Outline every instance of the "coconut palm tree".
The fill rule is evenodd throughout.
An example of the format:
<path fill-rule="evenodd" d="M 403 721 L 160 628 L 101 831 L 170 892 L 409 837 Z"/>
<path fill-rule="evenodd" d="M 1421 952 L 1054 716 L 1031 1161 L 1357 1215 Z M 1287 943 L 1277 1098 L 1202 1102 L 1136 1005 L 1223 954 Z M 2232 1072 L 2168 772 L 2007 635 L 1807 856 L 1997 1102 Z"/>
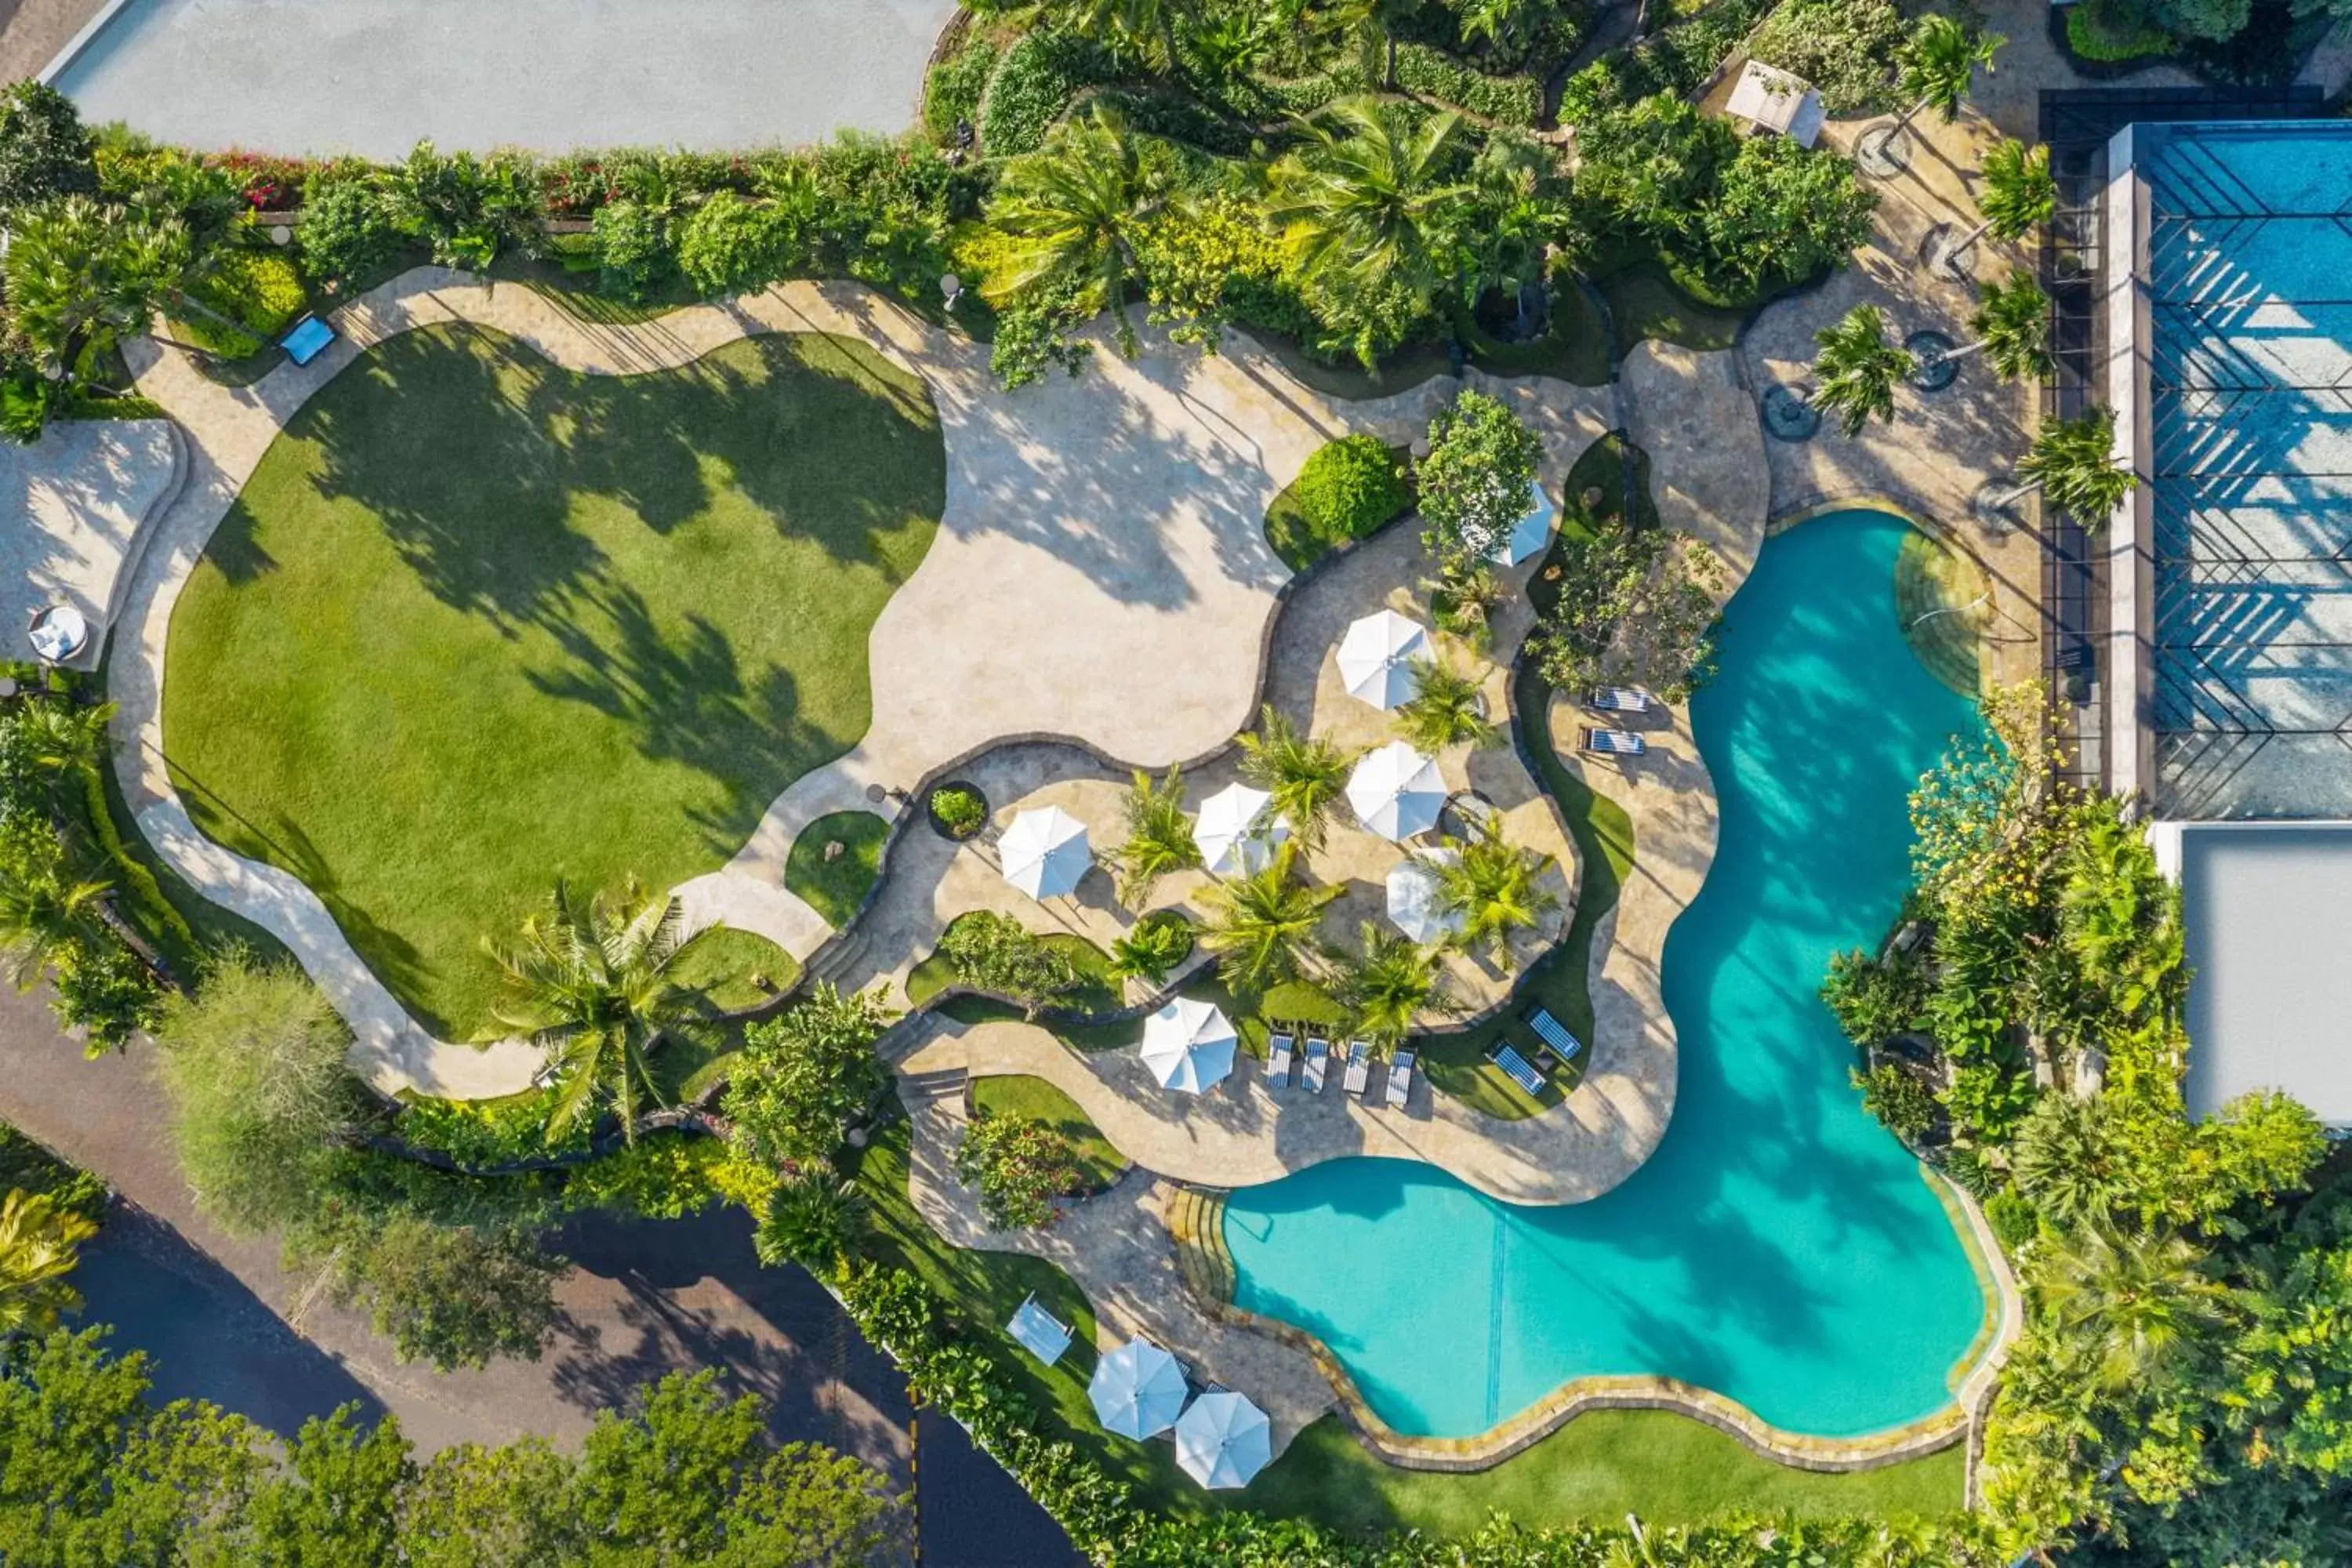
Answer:
<path fill-rule="evenodd" d="M 641 1100 L 660 1100 L 646 1058 L 665 1038 L 694 1033 L 700 1016 L 698 998 L 673 976 L 674 963 L 687 946 L 679 901 L 650 898 L 633 879 L 617 900 L 600 895 L 584 903 L 559 880 L 548 907 L 527 916 L 513 944 L 484 943 L 503 975 L 509 995 L 493 1012 L 500 1026 L 521 1032 L 554 1058 L 557 1091 L 547 1131 L 551 1142 L 606 1102 L 616 1111 L 625 1137 L 633 1142 Z"/>
<path fill-rule="evenodd" d="M 1467 187 L 1454 178 L 1453 163 L 1460 115 L 1447 110 L 1416 121 L 1398 106 L 1361 97 L 1339 100 L 1306 124 L 1310 142 L 1273 165 L 1267 209 L 1306 273 L 1341 274 L 1362 285 L 1401 284 L 1418 300 L 1430 300 L 1454 278 L 1454 238 Z"/>
<path fill-rule="evenodd" d="M 1507 971 L 1514 965 L 1508 939 L 1517 931 L 1532 927 L 1558 906 L 1558 897 L 1538 884 L 1544 870 L 1553 863 L 1550 857 L 1513 845 L 1504 837 L 1496 817 L 1483 819 L 1468 840 L 1450 839 L 1447 846 L 1457 853 L 1450 863 L 1436 863 L 1441 907 L 1462 917 L 1463 926 L 1455 940 L 1466 949 L 1486 945 L 1496 965 Z"/>
<path fill-rule="evenodd" d="M 1465 742 L 1481 748 L 1495 743 L 1500 731 L 1486 718 L 1481 680 L 1433 658 L 1413 661 L 1418 683 L 1413 696 L 1396 709 L 1394 725 L 1397 734 L 1424 754 L 1433 754 L 1451 745 Z"/>
<path fill-rule="evenodd" d="M 1052 7 L 1055 20 L 1079 34 L 1105 41 L 1116 54 L 1129 55 L 1160 71 L 1174 69 L 1178 62 L 1176 40 L 1179 26 L 1192 21 L 1196 8 L 1181 0 L 1066 0 Z"/>
<path fill-rule="evenodd" d="M 778 1185 L 754 1234 L 754 1250 L 762 1263 L 772 1268 L 797 1262 L 821 1277 L 832 1274 L 857 1243 L 865 1228 L 867 1207 L 855 1183 L 824 1171 L 789 1177 Z"/>
<path fill-rule="evenodd" d="M 1381 1047 L 1391 1049 L 1410 1033 L 1418 1017 L 1425 1014 L 1451 1015 L 1460 1007 L 1444 985 L 1439 950 L 1424 947 L 1373 921 L 1360 925 L 1360 952 L 1343 958 L 1332 994 L 1353 1018 L 1356 1027 Z"/>
<path fill-rule="evenodd" d="M 122 337 L 147 331 L 158 309 L 178 294 L 192 264 L 190 237 L 179 220 L 152 220 L 132 215 L 122 207 L 75 195 L 16 219 L 1 268 L 13 322 L 47 362 L 65 374 L 79 374 L 91 350 L 104 350 Z"/>
<path fill-rule="evenodd" d="M 2051 1253 L 2032 1281 L 2042 1309 L 2067 1337 L 2087 1346 L 2095 1362 L 2096 1384 L 2110 1392 L 2134 1386 L 2159 1386 L 2172 1380 L 2228 1321 L 2227 1289 L 2203 1271 L 2203 1254 L 2177 1235 L 2124 1235 L 2095 1222 L 2071 1233 Z"/>
<path fill-rule="evenodd" d="M 1947 15 L 1932 14 L 1923 18 L 1897 53 L 1899 89 L 1915 100 L 1887 132 L 1885 142 L 1891 147 L 1920 112 L 1933 107 L 1943 123 L 1953 121 L 1971 86 L 1974 70 L 1980 66 L 1990 71 L 1995 52 L 2006 42 L 2000 35 L 1978 32 Z"/>
<path fill-rule="evenodd" d="M 99 879 L 72 879 L 54 865 L 0 880 L 0 960 L 18 991 L 29 990 L 63 952 L 84 942 L 103 941 L 106 929 L 105 901 L 112 884 Z"/>
<path fill-rule="evenodd" d="M 1320 848 L 1330 808 L 1345 788 L 1352 759 L 1329 741 L 1304 734 L 1291 721 L 1268 705 L 1262 711 L 1260 730 L 1240 737 L 1244 754 L 1241 770 L 1245 781 L 1271 794 L 1273 809 L 1290 827 L 1294 841 L 1310 850 Z"/>
<path fill-rule="evenodd" d="M 992 270 L 982 289 L 991 303 L 1003 307 L 1066 289 L 1082 314 L 1108 310 L 1116 315 L 1121 353 L 1133 356 L 1137 341 L 1124 306 L 1128 284 L 1138 269 L 1137 235 L 1166 205 L 1171 187 L 1165 164 L 1147 158 L 1116 113 L 1099 104 L 1082 121 L 1065 121 L 1040 152 L 1011 161 L 985 212 L 987 223 L 1011 241 L 1003 265 Z"/>
<path fill-rule="evenodd" d="M 1968 324 L 1975 339 L 1941 356 L 1947 363 L 1983 353 L 2003 380 L 2040 378 L 2052 369 L 2050 301 L 2035 279 L 2022 270 L 2003 282 L 1989 286 Z"/>
<path fill-rule="evenodd" d="M 1309 887 L 1294 878 L 1297 850 L 1295 841 L 1283 843 L 1266 867 L 1246 877 L 1223 881 L 1205 889 L 1201 898 L 1207 915 L 1199 936 L 1203 947 L 1220 957 L 1220 976 L 1235 988 L 1257 994 L 1299 974 L 1319 948 L 1318 935 L 1324 910 L 1340 894 L 1339 887 Z"/>
<path fill-rule="evenodd" d="M 1982 171 L 1984 188 L 1979 199 L 1980 224 L 1947 247 L 1946 256 L 1958 257 L 1988 233 L 2003 243 L 2016 241 L 2050 218 L 2056 209 L 2057 186 L 2049 168 L 2048 147 L 2005 139 L 1986 156 Z"/>
<path fill-rule="evenodd" d="M 0 1203 L 0 1344 L 16 1333 L 43 1331 L 55 1326 L 60 1315 L 81 1306 L 81 1297 L 65 1280 L 76 1265 L 78 1244 L 96 1234 L 97 1225 L 80 1214 L 58 1206 L 52 1195 L 12 1189 Z"/>
<path fill-rule="evenodd" d="M 1183 784 L 1180 767 L 1171 767 L 1164 778 L 1157 783 L 1139 769 L 1121 804 L 1129 836 L 1109 857 L 1117 871 L 1119 898 L 1131 905 L 1142 903 L 1160 877 L 1202 865 L 1202 857 L 1183 808 Z"/>
<path fill-rule="evenodd" d="M 1887 341 L 1885 317 L 1876 306 L 1858 304 L 1839 321 L 1815 333 L 1820 351 L 1813 366 L 1817 384 L 1811 400 L 1815 406 L 1838 414 L 1843 434 L 1850 438 L 1860 436 L 1872 419 L 1893 420 L 1895 387 L 1917 370 L 1916 355 Z"/>
<path fill-rule="evenodd" d="M 2045 419 L 2038 429 L 2031 450 L 2019 463 L 2019 473 L 2027 482 L 2000 497 L 1993 505 L 2002 510 L 2039 488 L 2050 502 L 2089 527 L 2105 521 L 2133 490 L 2137 479 L 2116 453 L 2113 411 L 2099 405 L 2071 419 Z"/>
<path fill-rule="evenodd" d="M 1465 42 L 1484 38 L 1491 53 L 1516 47 L 1526 36 L 1537 14 L 1531 0 L 1466 0 L 1460 10 L 1460 32 Z"/>

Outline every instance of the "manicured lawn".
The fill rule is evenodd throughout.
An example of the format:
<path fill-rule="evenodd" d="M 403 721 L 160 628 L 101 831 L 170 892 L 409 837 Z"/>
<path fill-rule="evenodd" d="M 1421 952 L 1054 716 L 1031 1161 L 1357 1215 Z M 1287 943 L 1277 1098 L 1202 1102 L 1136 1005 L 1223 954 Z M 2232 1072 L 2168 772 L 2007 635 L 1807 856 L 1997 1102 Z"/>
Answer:
<path fill-rule="evenodd" d="M 1597 285 L 1610 307 L 1621 358 L 1644 338 L 1655 338 L 1696 350 L 1712 351 L 1732 347 L 1739 328 L 1753 309 L 1727 309 L 1697 301 L 1675 284 L 1662 262 L 1643 257 L 1596 279 Z"/>
<path fill-rule="evenodd" d="M 583 888 L 613 888 L 633 873 L 656 889 L 721 864 L 786 784 L 852 746 L 871 720 L 866 643 L 875 616 L 927 551 L 944 497 L 944 453 L 927 389 L 859 343 L 813 334 L 738 342 L 683 369 L 620 378 L 574 376 L 495 333 L 444 327 L 380 344 L 310 401 L 268 452 L 198 565 L 173 618 L 163 734 L 175 781 L 200 826 L 227 846 L 297 873 L 319 893 L 376 974 L 431 1028 L 461 1038 L 486 1028 L 496 982 L 480 941 L 507 931 L 560 876 Z"/>
<path fill-rule="evenodd" d="M 703 993 L 711 1008 L 732 1014 L 759 1007 L 789 991 L 798 978 L 800 966 L 789 954 L 766 937 L 720 925 L 700 933 L 678 957 L 671 973 L 682 986 Z"/>
<path fill-rule="evenodd" d="M 854 810 L 824 816 L 809 824 L 795 839 L 787 858 L 784 885 L 837 930 L 849 924 L 879 875 L 881 854 L 889 833 L 889 825 L 875 814 Z M 829 846 L 840 844 L 842 852 L 834 859 L 826 859 Z"/>
<path fill-rule="evenodd" d="M 1048 1081 L 1027 1074 L 983 1077 L 971 1082 L 973 1108 L 1001 1116 L 1035 1121 L 1050 1125 L 1068 1141 L 1087 1174 L 1089 1191 L 1100 1191 L 1116 1183 L 1128 1168 L 1128 1163 L 1073 1100 Z"/>

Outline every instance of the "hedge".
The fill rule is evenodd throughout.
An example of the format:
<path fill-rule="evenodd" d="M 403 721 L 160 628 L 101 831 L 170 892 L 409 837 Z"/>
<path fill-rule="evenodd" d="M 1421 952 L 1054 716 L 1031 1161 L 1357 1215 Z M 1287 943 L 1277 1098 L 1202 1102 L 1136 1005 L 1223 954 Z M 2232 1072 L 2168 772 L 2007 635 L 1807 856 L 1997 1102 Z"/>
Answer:
<path fill-rule="evenodd" d="M 1396 51 L 1396 81 L 1402 89 L 1462 109 L 1474 115 L 1520 129 L 1533 126 L 1541 116 L 1543 94 L 1541 84 L 1527 77 L 1490 77 L 1466 68 L 1442 52 L 1423 45 L 1404 43 Z"/>
<path fill-rule="evenodd" d="M 990 82 L 982 105 L 980 128 L 982 149 L 991 158 L 1018 156 L 1041 148 L 1051 127 L 1084 87 L 1109 82 L 1115 75 L 1102 52 L 1087 41 L 1045 28 L 1026 35 L 1003 54 Z"/>

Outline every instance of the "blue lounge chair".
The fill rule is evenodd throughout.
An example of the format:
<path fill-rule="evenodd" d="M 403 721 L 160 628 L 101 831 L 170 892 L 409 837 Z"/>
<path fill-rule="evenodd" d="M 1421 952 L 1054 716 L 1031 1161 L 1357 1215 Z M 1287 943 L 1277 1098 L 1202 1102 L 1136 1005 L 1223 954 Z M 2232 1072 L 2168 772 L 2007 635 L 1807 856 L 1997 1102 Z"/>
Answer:
<path fill-rule="evenodd" d="M 281 339 L 281 346 L 296 365 L 307 365 L 336 340 L 337 333 L 321 317 L 307 314 Z"/>
<path fill-rule="evenodd" d="M 1540 1097 L 1548 1082 L 1511 1045 L 1498 1042 L 1488 1053 L 1491 1059 L 1517 1083 L 1532 1096 Z"/>
<path fill-rule="evenodd" d="M 1525 1015 L 1525 1020 L 1533 1030 L 1564 1062 L 1571 1059 L 1582 1050 L 1582 1043 L 1542 1006 L 1537 1005 Z"/>
<path fill-rule="evenodd" d="M 1582 748 L 1585 752 L 1599 754 L 1638 756 L 1646 753 L 1646 740 L 1641 734 L 1622 730 L 1586 727 L 1582 731 Z"/>
<path fill-rule="evenodd" d="M 1347 1049 L 1347 1064 L 1343 1088 L 1346 1094 L 1351 1097 L 1360 1097 L 1368 1089 L 1371 1058 L 1369 1045 L 1362 1039 L 1350 1040 Z"/>
<path fill-rule="evenodd" d="M 1276 1033 L 1270 1037 L 1266 1079 L 1270 1088 L 1279 1089 L 1287 1087 L 1292 1061 L 1293 1037 L 1289 1033 Z"/>
<path fill-rule="evenodd" d="M 1416 1056 L 1412 1050 L 1399 1050 L 1392 1059 L 1385 1090 L 1386 1104 L 1391 1109 L 1403 1110 L 1411 1091 Z"/>
<path fill-rule="evenodd" d="M 1634 688 L 1611 687 L 1594 689 L 1586 696 L 1586 706 L 1595 710 L 1606 712 L 1647 713 L 1653 705 L 1649 695 Z"/>
<path fill-rule="evenodd" d="M 1325 1072 L 1329 1050 L 1328 1041 L 1318 1037 L 1310 1037 L 1306 1043 L 1306 1054 L 1302 1078 L 1302 1088 L 1310 1092 L 1319 1093 L 1324 1086 Z"/>

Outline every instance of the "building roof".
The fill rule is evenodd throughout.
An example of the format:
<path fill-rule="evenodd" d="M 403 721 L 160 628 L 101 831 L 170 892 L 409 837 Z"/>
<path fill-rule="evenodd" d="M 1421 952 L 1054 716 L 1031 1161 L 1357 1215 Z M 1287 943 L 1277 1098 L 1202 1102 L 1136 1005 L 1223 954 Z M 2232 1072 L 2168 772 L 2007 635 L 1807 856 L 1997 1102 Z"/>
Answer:
<path fill-rule="evenodd" d="M 1758 127 L 1785 135 L 1808 149 L 1818 141 L 1826 115 L 1818 93 L 1803 79 L 1777 68 L 1752 59 L 1748 62 L 1727 104 L 1727 112 Z"/>

